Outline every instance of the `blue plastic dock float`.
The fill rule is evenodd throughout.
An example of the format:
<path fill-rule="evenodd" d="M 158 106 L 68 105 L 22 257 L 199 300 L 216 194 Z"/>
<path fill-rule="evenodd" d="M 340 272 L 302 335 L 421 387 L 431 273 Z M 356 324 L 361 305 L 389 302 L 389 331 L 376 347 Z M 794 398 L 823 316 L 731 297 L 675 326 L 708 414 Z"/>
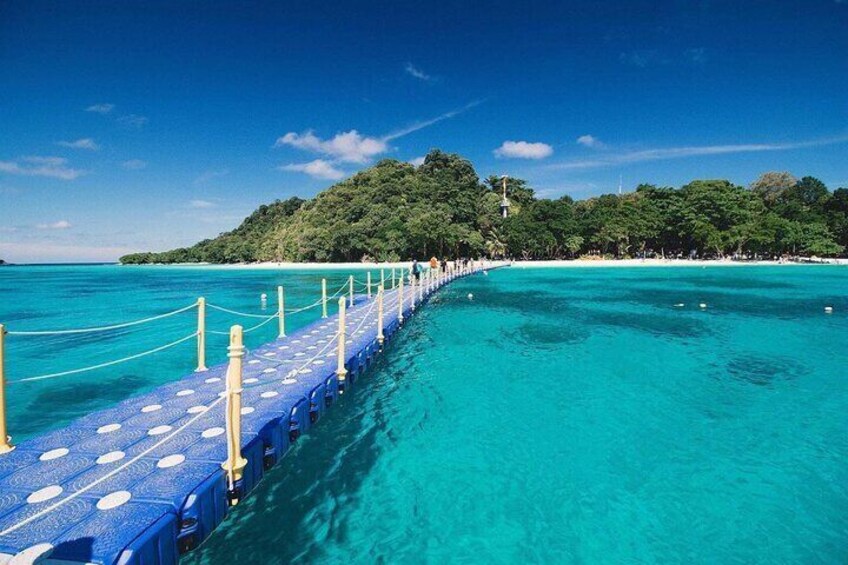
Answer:
<path fill-rule="evenodd" d="M 230 507 L 229 482 L 221 463 L 227 459 L 224 391 L 227 367 L 224 363 L 84 417 L 63 428 L 21 443 L 15 450 L 0 457 L 0 565 L 31 563 L 76 563 L 166 565 L 178 562 L 180 554 L 195 548 L 222 522 Z M 376 300 L 357 295 L 346 316 L 346 368 L 348 373 L 342 388 L 336 373 L 338 315 L 316 321 L 293 334 L 258 347 L 244 356 L 241 420 L 241 454 L 248 462 L 237 486 L 239 500 L 248 494 L 264 475 L 312 425 L 317 425 L 338 396 L 355 384 L 357 375 L 368 367 L 379 350 Z M 387 341 L 400 327 L 398 290 L 384 292 L 384 334 Z M 403 318 L 408 318 L 421 304 L 418 295 L 411 309 L 409 287 L 405 288 Z"/>

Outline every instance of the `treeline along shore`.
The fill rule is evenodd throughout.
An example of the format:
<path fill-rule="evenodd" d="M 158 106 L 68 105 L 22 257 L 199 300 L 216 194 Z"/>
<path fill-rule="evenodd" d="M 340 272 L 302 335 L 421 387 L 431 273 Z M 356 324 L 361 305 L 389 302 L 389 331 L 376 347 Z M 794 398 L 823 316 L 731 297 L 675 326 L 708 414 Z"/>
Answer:
<path fill-rule="evenodd" d="M 848 187 L 831 191 L 820 180 L 808 176 L 798 179 L 786 172 L 766 172 L 749 187 L 738 186 L 726 180 L 695 180 L 679 188 L 642 184 L 624 195 L 609 194 L 576 201 L 566 195 L 558 199 L 539 199 L 523 179 L 508 178 L 509 217 L 501 217 L 501 179 L 493 176 L 481 181 L 469 160 L 433 149 L 420 166 L 386 159 L 306 200 L 296 197 L 259 207 L 234 230 L 188 247 L 162 252 L 133 253 L 120 258 L 123 264 L 168 263 L 330 262 L 397 261 L 415 257 L 480 257 L 540 260 L 593 256 L 613 258 L 662 257 L 724 258 L 728 256 L 770 258 L 785 256 L 842 256 L 848 246 Z"/>

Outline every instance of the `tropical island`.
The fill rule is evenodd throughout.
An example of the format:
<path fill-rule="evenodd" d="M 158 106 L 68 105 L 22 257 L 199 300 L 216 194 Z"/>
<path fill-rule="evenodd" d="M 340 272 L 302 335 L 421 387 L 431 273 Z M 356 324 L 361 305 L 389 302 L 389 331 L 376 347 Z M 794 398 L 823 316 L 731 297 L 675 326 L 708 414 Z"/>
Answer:
<path fill-rule="evenodd" d="M 388 158 L 328 188 L 309 200 L 294 197 L 259 207 L 235 229 L 190 247 L 161 252 L 134 253 L 120 258 L 122 264 L 174 263 L 325 262 L 398 261 L 412 257 L 461 256 L 539 260 L 587 257 L 628 258 L 639 257 L 758 258 L 838 256 L 848 248 L 848 187 L 831 191 L 818 179 L 808 176 L 798 179 L 786 172 L 767 172 L 746 188 L 725 180 L 695 180 L 679 188 L 640 184 L 633 192 L 604 195 L 583 200 L 538 198 L 523 179 L 506 178 L 506 190 L 510 205 L 506 219 L 502 214 L 502 178 L 490 176 L 482 181 L 471 163 L 460 156 L 433 149 L 420 166 Z"/>

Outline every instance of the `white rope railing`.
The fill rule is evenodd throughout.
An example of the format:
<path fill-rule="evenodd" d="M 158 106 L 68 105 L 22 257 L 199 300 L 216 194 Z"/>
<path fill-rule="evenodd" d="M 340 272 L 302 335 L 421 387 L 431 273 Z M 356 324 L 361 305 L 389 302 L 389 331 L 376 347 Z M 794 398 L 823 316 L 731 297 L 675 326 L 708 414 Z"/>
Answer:
<path fill-rule="evenodd" d="M 21 331 L 6 331 L 7 335 L 28 336 L 39 336 L 60 335 L 79 334 L 101 332 L 125 328 L 139 325 L 166 318 L 188 311 L 197 307 L 197 302 L 188 306 L 172 311 L 142 319 L 129 322 L 105 326 L 82 328 L 75 329 L 57 330 Z"/>
<path fill-rule="evenodd" d="M 86 367 L 59 372 L 35 376 L 9 381 L 8 384 L 13 384 L 43 380 L 66 376 L 104 368 L 116 365 L 151 355 L 173 347 L 196 337 L 199 333 L 195 332 L 191 334 L 169 343 L 143 352 L 135 354 L 116 360 L 106 362 Z"/>
<path fill-rule="evenodd" d="M 185 423 L 170 433 L 150 447 L 104 475 L 66 497 L 0 532 L 0 537 L 10 534 L 87 492 L 98 485 L 126 469 L 175 437 L 186 429 L 226 398 L 219 397 L 203 411 L 199 412 Z"/>
<path fill-rule="evenodd" d="M 207 303 L 207 307 L 211 309 L 239 316 L 253 318 L 260 318 L 264 319 L 268 316 L 265 314 L 255 314 L 238 311 L 222 307 L 211 303 Z"/>

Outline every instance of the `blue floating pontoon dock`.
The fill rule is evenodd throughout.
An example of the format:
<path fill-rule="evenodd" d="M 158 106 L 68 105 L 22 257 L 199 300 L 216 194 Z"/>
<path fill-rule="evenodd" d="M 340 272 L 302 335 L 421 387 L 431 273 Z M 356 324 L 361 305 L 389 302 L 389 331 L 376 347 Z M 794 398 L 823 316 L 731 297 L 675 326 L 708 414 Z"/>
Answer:
<path fill-rule="evenodd" d="M 316 424 L 342 391 L 336 371 L 338 315 L 320 319 L 293 334 L 249 351 L 243 359 L 241 408 L 241 455 L 247 462 L 241 479 L 233 486 L 222 466 L 228 455 L 225 417 L 227 364 L 221 364 L 74 421 L 67 427 L 27 440 L 0 458 L 0 565 L 28 563 L 169 564 L 178 562 L 180 554 L 197 547 L 225 517 L 233 501 L 248 494 L 271 466 L 281 459 L 298 437 Z M 377 299 L 357 295 L 346 316 L 345 379 L 341 387 L 350 387 L 378 354 Z M 408 289 L 401 309 L 397 289 L 383 291 L 383 331 L 386 341 L 401 327 L 400 311 L 407 318 L 423 303 L 418 295 L 412 308 Z M 429 289 L 431 293 L 455 277 L 446 277 Z"/>

